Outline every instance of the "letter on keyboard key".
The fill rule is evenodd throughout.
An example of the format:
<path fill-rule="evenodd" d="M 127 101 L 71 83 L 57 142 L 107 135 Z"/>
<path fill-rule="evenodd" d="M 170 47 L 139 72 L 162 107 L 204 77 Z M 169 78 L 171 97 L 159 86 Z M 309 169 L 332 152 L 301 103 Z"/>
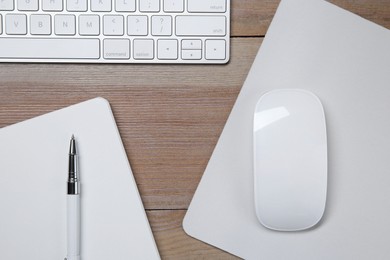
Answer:
<path fill-rule="evenodd" d="M 101 12 L 110 12 L 111 10 L 111 0 L 91 0 L 91 7 L 90 7 L 92 11 Z"/>
<path fill-rule="evenodd" d="M 133 54 L 134 59 L 142 60 L 149 59 L 153 59 L 154 57 L 154 41 L 151 39 L 148 39 L 144 40 L 134 40 L 133 42 L 134 56 Z"/>
<path fill-rule="evenodd" d="M 76 29 L 75 15 L 55 15 L 55 19 L 54 23 L 55 27 L 55 34 L 58 35 L 75 35 Z"/>
<path fill-rule="evenodd" d="M 6 17 L 5 21 L 6 29 L 6 33 L 10 35 L 23 35 L 27 34 L 27 20 L 26 15 L 22 14 L 7 14 Z"/>
<path fill-rule="evenodd" d="M 67 0 L 67 11 L 87 11 L 87 0 Z M 26 0 L 28 1 L 30 0 Z"/>
<path fill-rule="evenodd" d="M 43 14 L 45 15 L 31 15 L 30 18 L 30 33 L 33 35 L 50 35 L 51 33 L 51 19 L 50 15 L 49 15 Z"/>
<path fill-rule="evenodd" d="M 41 38 L 0 38 L 0 58 L 18 59 L 98 59 L 100 56 L 100 44 L 98 39 L 75 39 Z"/>
<path fill-rule="evenodd" d="M 0 0 L 0 11 L 10 11 L 14 9 L 14 0 Z"/>
<path fill-rule="evenodd" d="M 100 21 L 100 16 L 96 15 L 80 15 L 79 18 L 79 34 L 82 35 L 99 35 L 100 29 L 99 25 Z"/>
<path fill-rule="evenodd" d="M 135 12 L 136 8 L 136 0 L 116 0 L 116 7 L 115 5 L 116 11 L 121 12 Z"/>
<path fill-rule="evenodd" d="M 213 13 L 222 12 L 222 13 L 226 12 L 226 0 L 188 0 L 188 12 L 215 12 Z"/>
<path fill-rule="evenodd" d="M 45 11 L 62 11 L 63 9 L 63 0 L 42 0 L 42 9 Z"/>
<path fill-rule="evenodd" d="M 130 41 L 127 39 L 105 39 L 103 42 L 104 51 L 103 52 L 103 57 L 106 59 L 129 59 L 130 57 Z"/>
<path fill-rule="evenodd" d="M 38 0 L 17 0 L 17 2 L 18 10 L 23 11 L 37 11 L 38 9 Z"/>
<path fill-rule="evenodd" d="M 181 36 L 226 36 L 226 16 L 176 16 L 176 35 Z"/>

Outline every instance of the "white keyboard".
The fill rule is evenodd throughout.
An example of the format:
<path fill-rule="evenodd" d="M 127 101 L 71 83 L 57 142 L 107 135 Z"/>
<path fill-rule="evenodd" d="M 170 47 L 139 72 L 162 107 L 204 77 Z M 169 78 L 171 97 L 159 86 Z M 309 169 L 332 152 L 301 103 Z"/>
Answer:
<path fill-rule="evenodd" d="M 52 62 L 93 63 L 181 63 L 222 64 L 228 62 L 230 54 L 230 0 L 0 0 L 0 62 Z"/>

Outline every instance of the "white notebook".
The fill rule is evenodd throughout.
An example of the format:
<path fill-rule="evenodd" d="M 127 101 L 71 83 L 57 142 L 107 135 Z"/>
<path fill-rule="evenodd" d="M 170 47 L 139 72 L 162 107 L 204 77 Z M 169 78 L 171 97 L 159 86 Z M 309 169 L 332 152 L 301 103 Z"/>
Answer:
<path fill-rule="evenodd" d="M 390 259 L 390 95 L 390 31 L 327 2 L 318 0 L 282 0 L 280 5 L 215 149 L 192 201 L 184 221 L 185 231 L 190 235 L 245 259 Z M 310 230 L 301 232 L 279 232 L 268 230 L 259 223 L 255 213 L 253 189 L 252 133 L 253 115 L 256 102 L 265 92 L 281 88 L 300 88 L 312 91 L 321 99 L 326 114 L 328 137 L 328 194 L 324 218 L 319 225 Z"/>
<path fill-rule="evenodd" d="M 131 259 L 159 259 L 159 255 L 139 194 L 109 103 L 101 98 L 97 98 L 4 128 L 0 130 L 0 258 L 9 260 L 32 259 L 46 260 L 63 259 L 66 255 L 66 191 L 69 143 L 70 138 L 73 133 L 77 140 L 80 166 L 81 194 L 81 260 Z"/>

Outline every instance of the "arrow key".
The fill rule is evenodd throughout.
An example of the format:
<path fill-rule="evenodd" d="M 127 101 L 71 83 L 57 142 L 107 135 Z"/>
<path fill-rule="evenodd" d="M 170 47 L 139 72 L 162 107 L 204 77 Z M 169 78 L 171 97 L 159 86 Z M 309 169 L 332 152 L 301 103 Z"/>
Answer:
<path fill-rule="evenodd" d="M 182 49 L 191 50 L 198 50 L 202 49 L 202 41 L 193 39 L 195 40 L 190 39 L 192 40 L 182 40 Z"/>
<path fill-rule="evenodd" d="M 226 57 L 226 44 L 225 40 L 206 40 L 205 43 L 206 52 L 205 57 L 208 60 L 224 60 Z"/>
<path fill-rule="evenodd" d="M 182 59 L 185 60 L 200 60 L 202 57 L 202 51 L 200 50 L 182 50 Z"/>
<path fill-rule="evenodd" d="M 176 40 L 158 40 L 158 56 L 157 54 L 158 59 L 167 60 L 174 60 L 178 59 L 178 41 Z"/>

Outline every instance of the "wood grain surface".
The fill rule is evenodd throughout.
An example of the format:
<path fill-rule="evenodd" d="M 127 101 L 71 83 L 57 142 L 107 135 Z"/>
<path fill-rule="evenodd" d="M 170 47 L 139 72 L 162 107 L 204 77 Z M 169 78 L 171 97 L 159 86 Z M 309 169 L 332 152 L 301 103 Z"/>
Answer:
<path fill-rule="evenodd" d="M 232 0 L 232 28 L 231 61 L 226 65 L 98 65 L 72 64 L 0 64 L 0 127 L 2 127 L 98 96 L 104 97 L 110 102 L 151 224 L 162 259 L 234 259 L 234 257 L 188 236 L 184 232 L 181 225 L 185 213 L 232 107 L 245 79 L 279 2 L 278 0 Z M 331 2 L 360 15 L 390 29 L 390 0 L 331 0 Z"/>
<path fill-rule="evenodd" d="M 264 36 L 280 1 L 276 0 L 231 0 L 231 13 L 232 18 L 231 27 L 231 36 Z M 390 0 L 330 0 L 330 2 L 387 28 L 390 28 Z"/>

